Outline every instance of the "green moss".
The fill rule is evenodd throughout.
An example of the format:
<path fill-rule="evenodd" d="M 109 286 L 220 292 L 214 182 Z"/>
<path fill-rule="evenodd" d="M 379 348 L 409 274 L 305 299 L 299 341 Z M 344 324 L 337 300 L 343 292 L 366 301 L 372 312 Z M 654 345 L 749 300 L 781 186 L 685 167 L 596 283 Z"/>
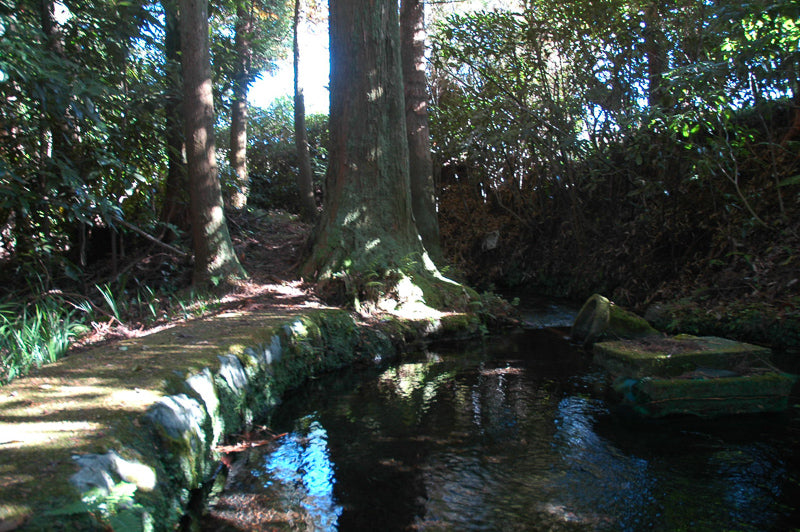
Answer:
<path fill-rule="evenodd" d="M 425 304 L 432 308 L 440 310 L 466 311 L 470 309 L 470 303 L 476 301 L 480 301 L 480 296 L 476 291 L 464 285 L 440 278 L 435 277 L 430 274 L 415 273 L 411 275 L 412 282 L 421 289 Z"/>
<path fill-rule="evenodd" d="M 482 320 L 475 314 L 451 314 L 442 316 L 439 334 L 443 336 L 471 336 L 481 332 Z"/>
<path fill-rule="evenodd" d="M 595 343 L 593 350 L 595 362 L 604 366 L 613 374 L 626 377 L 639 378 L 650 376 L 675 376 L 703 367 L 726 369 L 733 369 L 741 367 L 761 366 L 770 359 L 771 353 L 767 348 L 716 337 L 698 337 L 685 336 L 681 337 L 610 341 Z"/>
<path fill-rule="evenodd" d="M 675 301 L 661 304 L 652 313 L 654 326 L 671 333 L 686 332 L 698 335 L 711 335 L 727 337 L 747 342 L 768 345 L 777 350 L 800 350 L 800 305 L 796 302 L 783 308 L 762 303 L 732 302 L 720 307 L 708 307 L 688 297 Z"/>
<path fill-rule="evenodd" d="M 656 379 L 646 378 L 632 384 L 629 389 L 629 399 L 631 404 L 638 413 L 651 417 L 660 417 L 673 414 L 689 414 L 706 417 L 728 414 L 755 413 L 784 411 L 788 406 L 788 399 L 792 386 L 797 380 L 796 376 L 775 372 L 735 377 L 703 379 Z"/>
<path fill-rule="evenodd" d="M 635 338 L 659 334 L 658 331 L 651 326 L 646 320 L 641 317 L 618 306 L 613 305 L 609 317 L 608 334 L 621 338 Z"/>
<path fill-rule="evenodd" d="M 658 333 L 645 319 L 615 304 L 600 294 L 594 294 L 583 305 L 574 322 L 571 332 L 572 337 L 578 341 L 583 341 L 586 346 L 605 339 L 631 339 L 657 335 Z"/>

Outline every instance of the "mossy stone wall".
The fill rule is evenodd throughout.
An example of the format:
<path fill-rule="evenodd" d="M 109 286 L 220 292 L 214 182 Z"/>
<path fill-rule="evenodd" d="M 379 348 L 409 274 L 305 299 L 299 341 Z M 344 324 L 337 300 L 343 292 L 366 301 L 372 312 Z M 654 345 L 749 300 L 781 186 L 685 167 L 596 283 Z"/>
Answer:
<path fill-rule="evenodd" d="M 363 360 L 383 359 L 395 356 L 403 339 L 394 337 L 391 331 L 359 327 L 351 315 L 343 310 L 315 310 L 293 319 L 267 335 L 268 340 L 249 347 L 241 355 L 220 354 L 217 369 L 204 368 L 175 381 L 173 394 L 163 398 L 151 406 L 140 421 L 142 435 L 119 452 L 122 462 L 149 472 L 152 485 L 139 485 L 136 480 L 119 474 L 118 460 L 101 459 L 107 455 L 96 455 L 80 473 L 85 478 L 109 478 L 107 489 L 99 490 L 90 482 L 82 486 L 84 503 L 97 522 L 98 528 L 132 531 L 173 530 L 184 515 L 193 495 L 211 484 L 218 470 L 219 458 L 214 448 L 221 443 L 226 434 L 234 433 L 277 404 L 284 392 L 299 385 L 311 376 Z"/>

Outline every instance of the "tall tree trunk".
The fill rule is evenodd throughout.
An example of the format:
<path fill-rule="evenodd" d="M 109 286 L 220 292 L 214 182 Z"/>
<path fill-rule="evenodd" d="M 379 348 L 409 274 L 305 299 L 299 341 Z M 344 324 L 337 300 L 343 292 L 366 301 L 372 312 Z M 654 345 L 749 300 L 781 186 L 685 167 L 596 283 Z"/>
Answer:
<path fill-rule="evenodd" d="M 184 89 L 183 109 L 190 197 L 192 236 L 195 258 L 193 283 L 198 285 L 231 281 L 233 278 L 246 275 L 234 252 L 225 217 L 216 161 L 213 124 L 214 112 L 209 47 L 208 0 L 180 0 L 180 19 Z"/>
<path fill-rule="evenodd" d="M 400 17 L 401 41 L 401 51 L 405 92 L 406 121 L 409 151 L 409 164 L 412 207 L 417 227 L 426 249 L 434 260 L 439 260 L 441 256 L 439 227 L 436 208 L 436 194 L 430 145 L 430 136 L 428 122 L 428 98 L 425 68 L 425 39 L 426 35 L 423 0 L 401 0 Z"/>
<path fill-rule="evenodd" d="M 645 40 L 644 44 L 648 68 L 648 105 L 652 108 L 659 106 L 665 108 L 669 105 L 663 76 L 668 67 L 666 38 L 663 31 L 658 1 L 651 1 L 644 7 L 644 19 L 645 23 L 644 32 Z"/>
<path fill-rule="evenodd" d="M 235 43 L 236 65 L 233 80 L 233 96 L 231 113 L 230 142 L 230 165 L 236 176 L 236 186 L 230 197 L 230 205 L 236 209 L 243 209 L 246 205 L 249 193 L 249 180 L 246 157 L 247 143 L 247 121 L 248 117 L 247 102 L 248 85 L 250 80 L 251 48 L 251 40 L 253 29 L 252 10 L 246 0 L 239 0 L 236 7 L 237 13 L 237 19 L 235 31 Z"/>
<path fill-rule="evenodd" d="M 437 307 L 464 305 L 468 302 L 464 288 L 441 277 L 423 247 L 412 214 L 408 167 L 408 152 L 399 43 L 399 20 L 396 0 L 330 0 L 331 93 L 329 163 L 327 174 L 324 207 L 311 256 L 304 265 L 303 275 L 318 279 L 321 294 L 357 302 L 365 300 L 378 301 L 380 309 L 413 308 L 422 303 Z"/>
<path fill-rule="evenodd" d="M 78 135 L 74 127 L 70 125 L 69 108 L 72 97 L 72 93 L 52 94 L 52 101 L 43 102 L 49 112 L 52 129 L 52 159 L 61 158 L 60 165 L 73 164 L 77 162 L 73 160 L 79 140 Z M 49 51 L 64 61 L 68 61 L 65 51 L 62 33 L 58 23 L 55 18 L 55 0 L 40 0 L 40 18 L 42 30 L 47 40 L 46 45 Z M 68 81 L 64 84 L 68 87 Z"/>
<path fill-rule="evenodd" d="M 167 174 L 160 218 L 161 222 L 170 226 L 165 232 L 165 239 L 169 241 L 174 240 L 178 235 L 175 229 L 185 231 L 189 229 L 189 206 L 188 181 L 185 158 L 185 146 L 181 105 L 182 95 L 182 80 L 180 60 L 180 34 L 178 23 L 177 0 L 162 0 L 162 7 L 165 17 L 165 78 L 166 95 L 164 103 L 165 123 L 165 139 L 167 158 Z"/>
<path fill-rule="evenodd" d="M 297 183 L 301 198 L 301 213 L 304 220 L 313 221 L 317 215 L 317 208 L 314 194 L 313 181 L 305 116 L 305 109 L 303 89 L 300 79 L 300 68 L 299 27 L 301 11 L 301 0 L 295 0 L 295 6 L 293 24 L 293 54 L 294 76 L 294 123 L 295 143 L 298 159 L 299 170 L 297 176 Z"/>

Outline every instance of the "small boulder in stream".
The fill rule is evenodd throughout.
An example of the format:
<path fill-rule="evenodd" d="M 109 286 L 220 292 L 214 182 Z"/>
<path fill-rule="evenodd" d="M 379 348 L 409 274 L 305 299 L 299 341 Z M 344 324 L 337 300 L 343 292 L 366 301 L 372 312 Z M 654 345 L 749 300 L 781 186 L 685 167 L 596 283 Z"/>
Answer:
<path fill-rule="evenodd" d="M 645 319 L 615 304 L 605 297 L 599 294 L 594 294 L 586 302 L 578 313 L 571 330 L 572 339 L 589 346 L 601 340 L 624 339 L 634 339 L 661 335 Z"/>

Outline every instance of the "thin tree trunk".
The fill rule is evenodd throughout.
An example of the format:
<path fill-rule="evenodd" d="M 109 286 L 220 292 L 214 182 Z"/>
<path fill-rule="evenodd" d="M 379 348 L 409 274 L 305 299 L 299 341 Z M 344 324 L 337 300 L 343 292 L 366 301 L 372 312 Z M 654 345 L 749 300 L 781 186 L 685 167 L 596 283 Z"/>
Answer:
<path fill-rule="evenodd" d="M 180 0 L 180 18 L 184 88 L 183 108 L 188 171 L 191 201 L 192 236 L 195 258 L 193 283 L 197 285 L 216 284 L 229 281 L 236 277 L 246 275 L 234 252 L 225 217 L 216 161 L 213 123 L 214 113 L 209 47 L 208 12 L 208 0 Z"/>
<path fill-rule="evenodd" d="M 304 220 L 313 221 L 317 215 L 317 208 L 313 185 L 313 181 L 305 116 L 305 109 L 303 89 L 300 79 L 300 55 L 298 31 L 299 27 L 301 10 L 301 0 L 295 0 L 295 7 L 293 25 L 293 53 L 294 75 L 294 117 L 295 143 L 298 160 L 298 166 L 297 183 L 301 198 L 301 213 Z"/>
<path fill-rule="evenodd" d="M 164 103 L 165 123 L 165 141 L 167 157 L 167 174 L 160 218 L 161 222 L 168 225 L 163 238 L 167 241 L 173 241 L 178 235 L 178 230 L 185 231 L 189 229 L 189 204 L 188 181 L 185 158 L 185 147 L 181 105 L 182 79 L 180 61 L 180 33 L 178 25 L 177 0 L 162 0 L 162 7 L 165 17 L 165 80 L 166 94 Z"/>
<path fill-rule="evenodd" d="M 405 92 L 406 119 L 409 153 L 410 185 L 413 211 L 417 227 L 426 249 L 435 262 L 441 258 L 439 227 L 436 208 L 436 193 L 433 172 L 427 109 L 428 99 L 425 65 L 425 36 L 424 5 L 423 0 L 402 0 L 400 11 L 401 49 Z"/>
<path fill-rule="evenodd" d="M 37 180 L 30 185 L 35 194 L 50 201 L 61 195 L 74 195 L 74 190 L 65 190 L 65 170 L 73 170 L 77 165 L 77 146 L 79 141 L 75 128 L 70 126 L 69 111 L 71 95 L 68 91 L 69 82 L 64 80 L 60 91 L 56 90 L 50 92 L 41 102 L 44 113 L 42 140 L 41 164 Z M 67 61 L 61 29 L 55 18 L 55 0 L 40 0 L 40 25 L 46 39 L 45 44 L 48 51 L 63 61 Z M 49 235 L 52 230 L 51 218 L 41 209 L 32 209 L 29 221 L 27 216 L 17 216 L 22 225 L 17 226 L 22 251 L 29 246 L 33 234 Z"/>
<path fill-rule="evenodd" d="M 645 24 L 644 32 L 645 40 L 644 44 L 648 67 L 648 105 L 652 108 L 658 106 L 666 108 L 669 102 L 667 96 L 663 76 L 667 68 L 667 62 L 665 36 L 662 27 L 661 17 L 658 7 L 658 2 L 653 1 L 646 5 L 644 14 Z"/>
<path fill-rule="evenodd" d="M 250 187 L 246 160 L 247 140 L 247 121 L 248 117 L 247 100 L 251 58 L 251 37 L 253 30 L 252 11 L 244 0 L 238 0 L 237 5 L 237 19 L 235 33 L 236 70 L 233 79 L 233 97 L 231 113 L 230 142 L 230 165 L 236 176 L 236 189 L 232 192 L 229 204 L 238 211 L 246 206 Z"/>

